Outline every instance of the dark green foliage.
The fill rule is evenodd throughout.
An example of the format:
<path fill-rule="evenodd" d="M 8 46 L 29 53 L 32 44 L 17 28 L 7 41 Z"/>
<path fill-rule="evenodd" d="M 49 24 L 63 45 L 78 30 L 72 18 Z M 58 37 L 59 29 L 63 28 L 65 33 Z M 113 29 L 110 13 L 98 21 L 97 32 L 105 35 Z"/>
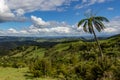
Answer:
<path fill-rule="evenodd" d="M 36 61 L 35 59 L 33 63 L 32 61 L 29 67 L 30 71 L 30 72 L 34 74 L 34 77 L 40 77 L 45 76 L 49 76 L 51 72 L 50 73 L 51 67 L 51 61 L 46 59 L 38 59 L 37 57 Z"/>
<path fill-rule="evenodd" d="M 45 52 L 45 57 L 44 55 L 43 59 L 35 59 L 35 61 L 32 61 L 32 63 L 29 68 L 30 68 L 30 72 L 36 77 L 43 77 L 48 76 L 57 78 L 61 80 L 119 80 L 120 78 L 119 79 L 120 71 L 119 73 L 120 65 L 120 48 L 118 42 L 115 41 L 117 40 L 111 39 L 113 40 L 109 39 L 108 40 L 104 40 L 100 41 L 104 53 L 104 57 L 102 61 L 99 55 L 99 51 L 97 47 L 96 47 L 94 42 L 84 42 L 80 41 L 76 42 L 66 43 L 57 45 L 51 48 Z M 48 65 L 47 67 L 45 66 Z"/>
<path fill-rule="evenodd" d="M 12 67 L 15 68 L 21 68 L 26 67 L 26 63 L 22 62 L 16 62 L 12 64 Z"/>

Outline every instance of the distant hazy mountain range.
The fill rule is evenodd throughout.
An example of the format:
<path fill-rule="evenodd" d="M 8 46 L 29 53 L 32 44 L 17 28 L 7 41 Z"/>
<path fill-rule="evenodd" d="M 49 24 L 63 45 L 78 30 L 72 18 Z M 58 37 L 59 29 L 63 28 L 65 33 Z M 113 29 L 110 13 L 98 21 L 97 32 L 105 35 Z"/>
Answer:
<path fill-rule="evenodd" d="M 63 40 L 67 41 L 65 40 L 69 41 L 74 40 L 80 40 L 78 39 L 85 40 L 89 40 L 93 39 L 93 35 L 92 37 L 90 36 L 81 37 L 79 36 L 57 36 L 53 37 L 55 36 L 51 37 L 23 37 L 9 36 L 0 36 L 0 42 L 4 42 L 17 41 L 37 41 L 41 42 L 45 41 L 49 42 L 53 41 L 57 42 L 56 41 L 60 42 L 58 41 L 65 41 Z M 104 39 L 109 38 L 104 36 L 102 37 L 97 37 L 100 39 Z"/>

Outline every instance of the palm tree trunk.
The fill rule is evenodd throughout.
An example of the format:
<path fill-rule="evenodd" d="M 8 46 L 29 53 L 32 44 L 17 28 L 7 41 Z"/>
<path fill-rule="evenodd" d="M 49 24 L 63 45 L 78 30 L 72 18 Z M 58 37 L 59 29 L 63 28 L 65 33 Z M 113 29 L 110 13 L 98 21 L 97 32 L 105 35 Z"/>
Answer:
<path fill-rule="evenodd" d="M 94 37 L 94 38 L 98 47 L 100 52 L 101 60 L 103 60 L 103 53 L 100 45 L 98 41 L 97 37 L 93 28 L 92 26 Z"/>

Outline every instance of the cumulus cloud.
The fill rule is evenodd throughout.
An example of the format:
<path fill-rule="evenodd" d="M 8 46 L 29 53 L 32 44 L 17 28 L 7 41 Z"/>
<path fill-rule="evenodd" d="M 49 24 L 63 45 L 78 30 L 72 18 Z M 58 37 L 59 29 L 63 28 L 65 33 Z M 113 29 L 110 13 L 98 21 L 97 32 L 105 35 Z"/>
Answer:
<path fill-rule="evenodd" d="M 5 1 L 6 0 L 0 0 L 0 22 L 14 21 L 23 21 L 27 18 L 23 17 L 20 17 L 18 16 L 13 12 L 12 11 L 8 6 Z M 19 10 L 15 12 L 18 12 L 16 13 L 20 15 L 21 13 L 19 12 L 23 12 Z"/>
<path fill-rule="evenodd" d="M 43 18 L 38 18 L 35 16 L 31 16 L 31 19 L 34 25 L 34 26 L 38 27 L 42 27 L 50 25 L 48 24 L 50 23 L 43 20 L 41 19 Z"/>
<path fill-rule="evenodd" d="M 0 30 L 0 35 L 5 35 L 9 36 L 7 35 L 20 36 L 85 36 L 90 34 L 84 32 L 82 27 L 79 27 L 79 29 L 76 25 L 76 24 L 72 26 L 64 22 L 49 21 L 47 22 L 42 19 L 43 18 L 39 18 L 35 16 L 34 16 L 38 22 L 36 22 L 36 24 L 33 24 L 26 28 L 19 30 L 17 30 L 13 28 L 11 28 L 7 30 Z M 105 30 L 104 30 L 100 33 L 97 32 L 97 35 L 101 36 L 102 35 L 111 35 L 120 34 L 120 23 L 119 25 L 120 21 L 120 17 L 118 17 L 120 16 L 116 17 L 113 19 L 108 23 L 104 23 L 106 27 Z M 49 23 L 49 25 L 48 26 L 44 25 L 43 24 L 42 27 L 36 27 L 36 25 L 37 25 L 41 26 L 41 24 L 39 22 L 41 22 L 41 20 L 45 22 L 45 23 Z"/>
<path fill-rule="evenodd" d="M 73 36 L 71 35 L 76 36 L 80 35 L 80 30 L 77 29 L 77 27 L 73 27 L 73 26 L 66 24 L 68 23 L 63 22 L 49 21 L 47 22 L 45 21 L 41 18 L 35 16 L 31 16 L 31 18 L 32 22 L 34 23 L 27 28 L 25 28 L 21 30 L 17 30 L 13 28 L 7 29 L 9 30 L 4 31 L 5 34 L 0 34 L 3 35 L 9 35 L 7 34 L 12 35 L 19 35 L 30 36 L 34 35 L 43 36 Z"/>
<path fill-rule="evenodd" d="M 8 6 L 6 4 L 4 0 L 0 0 L 0 22 L 2 22 L 8 20 L 8 21 L 12 19 L 11 18 L 13 19 L 15 16 L 10 10 Z"/>
<path fill-rule="evenodd" d="M 36 1 L 32 0 L 22 0 L 24 1 L 18 0 L 0 0 L 0 22 L 13 21 L 22 21 L 26 20 L 24 16 L 25 13 L 27 13 L 35 11 L 49 11 L 53 10 L 60 11 L 64 11 L 64 8 L 66 8 L 61 6 L 69 6 L 71 2 L 76 1 L 80 1 L 78 0 L 34 0 Z"/>
<path fill-rule="evenodd" d="M 30 33 L 36 33 L 42 35 L 47 35 L 45 36 L 50 35 L 59 35 L 57 36 L 62 35 L 76 35 L 77 32 L 78 34 L 77 27 L 76 29 L 64 22 L 49 21 L 47 22 L 45 21 L 41 18 L 39 18 L 35 16 L 31 16 L 31 19 L 33 23 L 33 25 L 31 25 L 27 31 Z"/>

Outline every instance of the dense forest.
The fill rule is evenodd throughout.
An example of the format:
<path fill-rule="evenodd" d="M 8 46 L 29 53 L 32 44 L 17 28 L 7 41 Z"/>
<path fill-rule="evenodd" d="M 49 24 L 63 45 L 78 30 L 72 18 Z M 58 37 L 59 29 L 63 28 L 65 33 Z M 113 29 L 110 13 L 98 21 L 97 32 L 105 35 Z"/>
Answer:
<path fill-rule="evenodd" d="M 9 47 L 6 49 L 5 50 L 1 48 L 0 53 L 0 66 L 5 67 L 21 68 L 28 67 L 29 69 L 26 73 L 26 75 L 30 73 L 33 78 L 40 77 L 48 77 L 55 78 L 58 80 L 120 80 L 120 55 L 120 35 L 118 35 L 116 36 L 110 37 L 106 39 L 100 40 L 101 47 L 104 55 L 104 58 L 101 60 L 99 53 L 98 47 L 97 47 L 95 42 L 92 40 L 87 41 L 85 40 L 80 40 L 66 41 L 68 40 L 57 42 L 40 42 L 34 41 L 28 42 L 24 42 L 23 41 L 24 45 L 20 44 L 23 42 L 18 43 L 18 42 L 10 45 L 15 47 Z M 44 47 L 43 45 L 44 43 Z"/>

